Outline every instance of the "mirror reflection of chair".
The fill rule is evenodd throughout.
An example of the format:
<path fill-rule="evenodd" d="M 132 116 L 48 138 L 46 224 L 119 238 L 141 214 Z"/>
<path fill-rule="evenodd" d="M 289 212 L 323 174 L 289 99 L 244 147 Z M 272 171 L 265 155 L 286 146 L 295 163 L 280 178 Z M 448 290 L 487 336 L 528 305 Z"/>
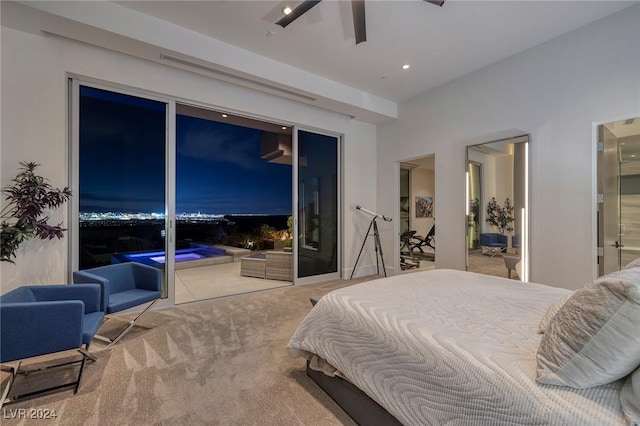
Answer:
<path fill-rule="evenodd" d="M 0 408 L 5 402 L 13 402 L 57 390 L 62 390 L 72 387 L 77 394 L 86 360 L 97 360 L 94 356 L 88 353 L 89 345 L 104 319 L 100 304 L 100 286 L 93 284 L 84 285 L 29 285 L 20 287 L 0 296 L 0 329 L 1 335 L 0 360 L 3 372 L 9 373 L 8 381 L 0 400 Z M 19 395 L 9 395 L 18 374 L 29 375 L 33 373 L 80 364 L 78 375 L 75 381 L 30 391 Z M 50 354 L 59 354 L 57 363 L 51 363 L 48 356 L 46 364 L 38 362 L 38 369 L 21 369 L 22 362 L 28 359 Z M 67 351 L 78 351 L 82 358 L 69 361 L 69 356 L 62 356 Z"/>
<path fill-rule="evenodd" d="M 135 326 L 150 328 L 136 322 L 161 298 L 162 278 L 162 272 L 154 267 L 134 262 L 128 262 L 77 271 L 73 272 L 73 283 L 95 283 L 100 284 L 102 292 L 102 308 L 108 316 L 106 319 L 113 318 L 121 321 L 128 322 L 128 326 L 113 338 L 97 335 L 95 338 L 108 342 L 108 347 L 116 343 Z M 150 302 L 150 303 L 143 311 L 130 321 L 111 315 L 109 315 Z"/>
<path fill-rule="evenodd" d="M 508 238 L 506 235 L 495 233 L 480 233 L 480 245 L 482 250 L 484 254 L 487 254 L 493 257 L 503 252 L 507 248 L 508 244 Z"/>
<path fill-rule="evenodd" d="M 520 251 L 520 235 L 516 235 L 518 234 L 512 236 L 512 242 L 511 246 L 515 249 L 516 253 L 519 253 Z"/>

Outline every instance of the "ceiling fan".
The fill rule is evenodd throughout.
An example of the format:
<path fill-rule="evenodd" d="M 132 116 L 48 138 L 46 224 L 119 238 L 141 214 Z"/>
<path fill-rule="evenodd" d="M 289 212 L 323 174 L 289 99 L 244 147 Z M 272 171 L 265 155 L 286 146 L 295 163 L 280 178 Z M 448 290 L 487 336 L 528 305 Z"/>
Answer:
<path fill-rule="evenodd" d="M 351 0 L 355 35 L 356 45 L 362 42 L 366 41 L 365 4 L 365 0 Z M 284 28 L 294 21 L 320 2 L 322 0 L 304 0 L 299 5 L 288 14 L 282 17 L 276 24 Z M 429 3 L 442 7 L 446 0 L 423 0 Z"/>

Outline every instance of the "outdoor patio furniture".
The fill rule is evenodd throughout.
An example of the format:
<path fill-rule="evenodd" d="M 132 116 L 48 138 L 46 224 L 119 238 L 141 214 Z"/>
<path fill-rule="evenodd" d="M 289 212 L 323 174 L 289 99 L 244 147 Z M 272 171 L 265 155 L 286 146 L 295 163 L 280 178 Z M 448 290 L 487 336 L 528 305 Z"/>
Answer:
<path fill-rule="evenodd" d="M 276 251 L 266 252 L 266 265 L 265 278 L 274 280 L 293 281 L 293 256 L 292 252 Z"/>
<path fill-rule="evenodd" d="M 274 280 L 293 281 L 293 256 L 292 252 L 276 251 L 267 251 L 269 252 L 247 256 L 241 259 L 241 276 L 252 277 Z"/>
<path fill-rule="evenodd" d="M 241 276 L 261 278 L 265 279 L 266 265 L 266 254 L 254 254 L 254 255 L 243 257 L 241 260 Z"/>

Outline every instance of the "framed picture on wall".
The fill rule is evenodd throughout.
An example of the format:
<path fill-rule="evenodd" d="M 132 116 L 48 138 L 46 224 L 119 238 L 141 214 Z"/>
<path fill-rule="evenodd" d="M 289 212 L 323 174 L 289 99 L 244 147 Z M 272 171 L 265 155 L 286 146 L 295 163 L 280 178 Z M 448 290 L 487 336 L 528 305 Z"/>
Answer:
<path fill-rule="evenodd" d="M 428 197 L 416 196 L 416 217 L 423 218 L 429 218 L 433 216 L 433 197 Z"/>

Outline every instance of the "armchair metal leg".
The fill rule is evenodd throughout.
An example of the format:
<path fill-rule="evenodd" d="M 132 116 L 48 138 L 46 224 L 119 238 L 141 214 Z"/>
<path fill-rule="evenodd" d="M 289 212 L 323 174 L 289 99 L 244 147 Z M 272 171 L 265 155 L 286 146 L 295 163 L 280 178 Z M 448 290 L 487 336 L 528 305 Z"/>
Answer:
<path fill-rule="evenodd" d="M 97 359 L 93 354 L 89 353 L 89 344 L 86 344 L 84 349 L 79 349 L 80 352 L 89 359 L 94 362 L 98 361 L 97 360 Z"/>
<path fill-rule="evenodd" d="M 116 317 L 110 317 L 106 319 L 115 319 L 119 321 L 127 322 L 128 326 L 121 331 L 117 336 L 112 339 L 104 336 L 99 335 L 95 335 L 94 338 L 108 343 L 107 348 L 108 348 L 114 345 L 127 333 L 135 326 L 147 329 L 155 328 L 137 323 L 138 319 L 139 319 L 157 303 L 159 299 L 155 299 L 139 314 L 133 319 L 129 321 Z"/>
<path fill-rule="evenodd" d="M 2 371 L 11 373 L 9 382 L 3 393 L 0 403 L 1 408 L 5 403 L 8 404 L 21 400 L 62 389 L 73 387 L 74 395 L 78 391 L 86 362 L 87 359 L 96 359 L 83 349 L 78 349 L 77 351 L 82 355 L 82 360 L 68 361 L 31 370 L 19 371 L 21 363 L 19 361 L 16 367 L 10 367 L 2 366 Z M 76 364 L 80 362 L 80 367 L 77 378 L 75 381 L 45 388 L 19 395 L 14 396 L 9 398 L 9 393 L 15 381 L 15 377 L 19 374 L 23 374 L 27 376 L 34 373 L 60 367 Z"/>
<path fill-rule="evenodd" d="M 18 361 L 16 367 L 10 366 L 1 366 L 0 369 L 1 371 L 6 372 L 10 374 L 7 384 L 2 394 L 0 401 L 0 408 L 3 406 L 12 387 L 19 369 L 21 362 L 22 361 Z"/>

